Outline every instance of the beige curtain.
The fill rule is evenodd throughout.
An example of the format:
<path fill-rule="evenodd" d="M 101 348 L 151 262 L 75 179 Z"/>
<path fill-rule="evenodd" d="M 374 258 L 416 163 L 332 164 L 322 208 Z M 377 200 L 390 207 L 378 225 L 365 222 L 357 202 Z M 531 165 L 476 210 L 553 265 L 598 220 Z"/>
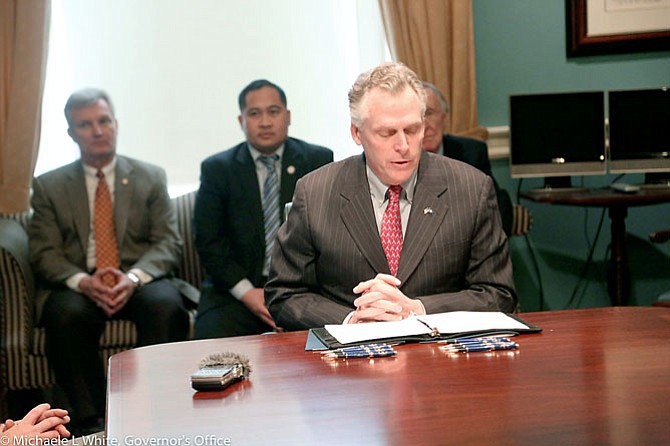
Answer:
<path fill-rule="evenodd" d="M 41 107 L 47 57 L 50 14 L 50 0 L 0 0 L 0 204 L 0 214 L 6 214 L 20 212 L 28 209 L 30 189 L 38 152 L 41 118 Z"/>
<path fill-rule="evenodd" d="M 486 130 L 478 127 L 476 97 L 474 36 L 471 0 L 379 0 L 385 31 L 394 60 L 404 63 L 418 74 L 422 79 L 437 85 L 450 103 L 450 133 L 471 136 L 485 139 L 487 135 Z"/>

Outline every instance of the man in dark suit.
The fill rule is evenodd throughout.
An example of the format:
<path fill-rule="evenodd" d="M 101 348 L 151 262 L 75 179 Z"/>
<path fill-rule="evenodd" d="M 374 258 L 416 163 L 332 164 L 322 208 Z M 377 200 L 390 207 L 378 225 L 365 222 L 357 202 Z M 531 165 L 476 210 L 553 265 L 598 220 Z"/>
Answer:
<path fill-rule="evenodd" d="M 37 318 L 46 329 L 46 352 L 59 384 L 64 390 L 72 407 L 72 433 L 80 434 L 102 430 L 106 403 L 104 367 L 99 356 L 99 343 L 106 321 L 113 318 L 129 319 L 136 324 L 139 346 L 187 339 L 189 325 L 188 316 L 180 292 L 167 278 L 178 263 L 182 250 L 174 212 L 167 192 L 165 172 L 160 167 L 115 154 L 118 125 L 110 98 L 102 90 L 88 89 L 72 93 L 65 107 L 69 135 L 79 146 L 82 159 L 36 178 L 33 183 L 32 205 L 34 212 L 29 229 L 31 259 L 38 276 L 51 291 L 45 301 L 36 302 Z M 107 219 L 97 213 L 106 206 Z M 112 238 L 102 242 L 102 234 Z M 110 251 L 115 259 L 108 262 Z M 106 223 L 106 231 L 100 227 Z"/>
<path fill-rule="evenodd" d="M 517 303 L 507 242 L 500 223 L 492 179 L 465 163 L 423 151 L 421 146 L 424 130 L 425 92 L 417 75 L 402 64 L 383 64 L 360 75 L 349 93 L 352 138 L 363 147 L 364 153 L 329 165 L 302 178 L 296 186 L 291 212 L 279 232 L 273 254 L 270 278 L 266 286 L 266 303 L 277 324 L 288 330 L 298 330 L 330 324 L 401 320 L 412 315 L 456 310 L 513 311 Z"/>
<path fill-rule="evenodd" d="M 279 329 L 265 306 L 263 288 L 267 279 L 271 249 L 285 204 L 291 201 L 297 180 L 309 172 L 332 161 L 332 150 L 288 137 L 290 116 L 284 91 L 278 86 L 266 80 L 257 80 L 248 85 L 239 95 L 240 124 L 247 140 L 230 149 L 207 158 L 201 165 L 201 182 L 195 206 L 195 237 L 197 249 L 208 276 L 203 287 L 196 324 L 196 338 L 209 338 L 255 334 Z M 275 186 L 266 186 L 273 173 L 277 174 Z M 272 195 L 274 189 L 275 200 L 264 207 L 264 202 Z"/>
<path fill-rule="evenodd" d="M 436 86 L 427 82 L 422 82 L 426 92 L 426 104 L 425 127 L 423 146 L 424 150 L 446 156 L 470 164 L 490 176 L 493 180 L 504 231 L 509 236 L 511 232 L 513 216 L 513 207 L 509 194 L 499 186 L 492 174 L 491 166 L 488 154 L 488 148 L 486 143 L 476 139 L 456 136 L 448 134 L 449 124 L 449 108 L 447 100 Z"/>

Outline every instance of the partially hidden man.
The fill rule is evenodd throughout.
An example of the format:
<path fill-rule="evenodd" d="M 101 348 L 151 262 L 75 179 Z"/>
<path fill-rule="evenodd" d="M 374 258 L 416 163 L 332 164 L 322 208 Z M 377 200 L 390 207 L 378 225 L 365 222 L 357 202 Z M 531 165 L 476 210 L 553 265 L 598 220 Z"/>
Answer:
<path fill-rule="evenodd" d="M 513 206 L 508 192 L 500 187 L 493 176 L 489 157 L 487 144 L 483 141 L 477 139 L 453 135 L 448 133 L 450 118 L 449 104 L 440 90 L 434 84 L 423 82 L 426 95 L 426 113 L 424 119 L 425 130 L 422 146 L 424 150 L 443 155 L 472 165 L 491 177 L 493 181 L 504 231 L 509 236 L 512 230 L 513 220 Z"/>
<path fill-rule="evenodd" d="M 195 208 L 195 236 L 196 246 L 207 275 L 199 305 L 196 326 L 196 338 L 211 338 L 255 334 L 282 329 L 271 316 L 265 305 L 263 288 L 266 282 L 270 265 L 270 257 L 277 231 L 283 219 L 285 204 L 291 201 L 297 180 L 307 173 L 333 161 L 333 151 L 287 135 L 291 117 L 284 91 L 276 84 L 263 79 L 252 82 L 241 91 L 238 100 L 240 112 L 238 120 L 247 140 L 236 146 L 207 158 L 201 165 L 201 178 Z"/>
<path fill-rule="evenodd" d="M 363 154 L 330 164 L 298 181 L 289 218 L 279 231 L 273 254 L 272 267 L 266 289 L 267 306 L 277 324 L 288 330 L 299 330 L 331 324 L 402 320 L 412 315 L 460 310 L 513 312 L 517 303 L 507 239 L 501 225 L 492 177 L 465 163 L 422 150 L 426 103 L 424 87 L 416 74 L 402 64 L 391 63 L 378 66 L 360 75 L 349 92 L 352 138 L 363 147 Z"/>
<path fill-rule="evenodd" d="M 63 388 L 72 408 L 71 430 L 75 436 L 103 430 L 106 400 L 104 367 L 99 354 L 100 335 L 109 319 L 130 319 L 137 326 L 138 346 L 185 340 L 188 334 L 189 320 L 181 293 L 168 277 L 178 264 L 182 247 L 175 216 L 166 187 L 166 176 L 163 169 L 116 153 L 118 125 L 111 100 L 105 92 L 97 89 L 85 89 L 72 93 L 64 108 L 69 135 L 80 148 L 80 160 L 42 175 L 34 180 L 32 203 L 34 213 L 29 229 L 31 260 L 39 277 L 51 291 L 45 301 L 37 302 L 38 319 L 46 330 L 46 352 L 58 384 Z"/>

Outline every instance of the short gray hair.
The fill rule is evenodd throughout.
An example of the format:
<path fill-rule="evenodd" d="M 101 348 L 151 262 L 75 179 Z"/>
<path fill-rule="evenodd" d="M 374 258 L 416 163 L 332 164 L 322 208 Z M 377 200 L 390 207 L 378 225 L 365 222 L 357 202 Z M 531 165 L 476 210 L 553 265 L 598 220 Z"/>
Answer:
<path fill-rule="evenodd" d="M 448 113 L 449 111 L 449 106 L 448 102 L 441 91 L 440 91 L 438 87 L 431 83 L 427 82 L 421 82 L 425 89 L 426 88 L 431 90 L 436 93 L 437 96 L 441 106 L 443 112 Z"/>
<path fill-rule="evenodd" d="M 74 110 L 93 105 L 100 100 L 104 100 L 107 104 L 113 116 L 114 116 L 114 107 L 108 94 L 103 90 L 95 88 L 87 88 L 78 90 L 72 93 L 68 99 L 64 108 L 64 113 L 69 127 L 72 127 L 71 118 L 72 120 L 71 112 Z"/>
<path fill-rule="evenodd" d="M 360 74 L 348 93 L 349 104 L 351 120 L 357 126 L 361 126 L 363 119 L 362 112 L 360 107 L 366 94 L 371 90 L 375 88 L 379 88 L 391 93 L 399 93 L 407 87 L 409 87 L 416 92 L 420 99 L 422 104 L 422 118 L 425 113 L 426 105 L 426 96 L 425 91 L 419 78 L 414 72 L 402 63 L 384 63 L 380 65 Z"/>

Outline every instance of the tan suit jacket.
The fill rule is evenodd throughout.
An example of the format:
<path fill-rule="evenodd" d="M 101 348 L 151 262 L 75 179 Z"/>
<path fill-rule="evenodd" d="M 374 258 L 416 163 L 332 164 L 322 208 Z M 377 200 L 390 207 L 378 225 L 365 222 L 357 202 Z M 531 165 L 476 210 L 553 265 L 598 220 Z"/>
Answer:
<path fill-rule="evenodd" d="M 381 244 L 373 210 L 363 156 L 356 156 L 328 165 L 298 181 L 287 222 L 280 229 L 274 251 L 270 279 L 266 287 L 266 302 L 278 326 L 291 330 L 303 329 L 341 323 L 354 308 L 353 302 L 357 296 L 351 291 L 359 282 L 373 278 L 378 273 L 390 273 Z M 465 163 L 423 151 L 420 161 L 414 195 L 397 276 L 402 282 L 400 288 L 408 297 L 421 299 L 428 313 L 458 310 L 513 312 L 517 304 L 507 238 L 502 230 L 492 178 Z"/>
<path fill-rule="evenodd" d="M 122 271 L 137 267 L 155 278 L 163 277 L 177 267 L 182 248 L 175 215 L 166 187 L 166 176 L 164 170 L 156 166 L 126 157 L 117 156 L 114 191 L 114 216 Z M 61 284 L 68 278 L 76 273 L 87 272 L 86 259 L 90 227 L 90 215 L 83 168 L 80 160 L 37 177 L 33 183 L 32 207 L 34 212 L 29 229 L 31 261 L 40 278 L 53 284 Z M 37 302 L 37 312 L 39 316 L 42 302 Z"/>

